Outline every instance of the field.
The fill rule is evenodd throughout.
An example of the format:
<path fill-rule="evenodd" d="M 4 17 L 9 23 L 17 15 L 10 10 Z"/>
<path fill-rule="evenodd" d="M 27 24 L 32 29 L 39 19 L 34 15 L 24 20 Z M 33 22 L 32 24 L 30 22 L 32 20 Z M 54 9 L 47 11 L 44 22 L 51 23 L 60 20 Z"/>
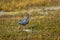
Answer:
<path fill-rule="evenodd" d="M 59 6 L 60 4 L 60 0 L 0 0 L 0 10 L 9 11 L 18 11 L 23 10 L 27 10 L 31 8 L 35 8 L 35 7 L 39 8 L 43 6 Z"/>
<path fill-rule="evenodd" d="M 0 40 L 60 40 L 60 0 L 0 0 Z M 24 19 L 26 16 L 28 12 L 30 15 L 30 19 L 28 24 L 24 26 L 19 24 L 18 22 L 22 19 Z"/>
<path fill-rule="evenodd" d="M 2 12 L 5 13 L 10 13 L 6 15 L 0 15 L 0 40 L 60 40 L 60 10 L 57 10 L 53 11 L 55 10 L 49 11 L 51 10 L 45 11 L 43 10 L 44 13 L 42 14 L 35 11 L 31 12 L 30 15 L 30 20 L 28 25 L 24 26 L 23 26 L 19 24 L 18 25 L 19 20 L 23 19 L 23 18 L 27 16 L 25 15 L 29 12 L 28 11 L 24 12 L 25 13 L 21 12 Z M 23 29 L 27 29 L 26 28 L 30 30 L 31 31 L 23 31 Z M 10 14 L 14 13 L 12 14 L 17 13 L 14 15 L 10 15 Z M 45 12 L 47 12 L 49 13 L 45 15 Z"/>

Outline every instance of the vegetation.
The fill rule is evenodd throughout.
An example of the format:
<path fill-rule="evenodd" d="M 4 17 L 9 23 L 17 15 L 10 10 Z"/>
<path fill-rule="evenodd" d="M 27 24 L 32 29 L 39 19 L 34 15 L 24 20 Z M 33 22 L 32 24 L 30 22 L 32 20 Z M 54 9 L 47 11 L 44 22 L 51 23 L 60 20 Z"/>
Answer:
<path fill-rule="evenodd" d="M 60 38 L 60 10 L 57 11 L 47 11 L 49 14 L 47 15 L 42 15 L 36 12 L 36 13 L 33 12 L 31 16 L 30 21 L 28 25 L 24 27 L 24 26 L 18 24 L 19 20 L 22 19 L 22 14 L 24 18 L 26 16 L 26 12 L 25 15 L 21 13 L 19 13 L 15 15 L 4 15 L 0 16 L 0 40 L 59 40 Z M 23 27 L 26 28 L 31 29 L 29 30 L 33 30 L 31 32 L 21 31 Z M 53 12 L 53 14 L 51 13 Z M 42 17 L 43 16 L 45 17 Z"/>
<path fill-rule="evenodd" d="M 7 11 L 18 11 L 16 12 L 0 12 L 1 13 L 4 15 L 0 15 L 0 40 L 60 40 L 60 10 L 44 10 L 45 9 L 41 7 L 49 6 L 59 6 L 60 5 L 60 1 L 58 0 L 0 0 L 0 10 Z M 33 8 L 40 9 L 41 8 L 42 9 L 40 12 L 39 10 L 35 11 L 33 11 L 29 14 L 31 14 L 30 17 L 31 17 L 28 25 L 24 26 L 18 24 L 19 20 L 25 18 L 27 13 L 28 13 L 30 9 L 33 10 L 35 9 Z M 25 28 L 30 29 L 30 32 L 24 31 L 23 30 L 23 29 L 27 29 Z M 43 12 L 44 13 L 42 15 L 41 11 Z M 44 12 L 45 12 L 49 12 L 46 14 Z"/>
<path fill-rule="evenodd" d="M 57 2 L 60 0 L 35 0 L 37 1 L 33 0 L 0 0 L 0 10 L 9 11 L 19 11 L 25 9 L 25 10 L 30 8 L 37 7 L 37 8 L 43 6 L 55 6 L 59 4 L 60 2 Z"/>

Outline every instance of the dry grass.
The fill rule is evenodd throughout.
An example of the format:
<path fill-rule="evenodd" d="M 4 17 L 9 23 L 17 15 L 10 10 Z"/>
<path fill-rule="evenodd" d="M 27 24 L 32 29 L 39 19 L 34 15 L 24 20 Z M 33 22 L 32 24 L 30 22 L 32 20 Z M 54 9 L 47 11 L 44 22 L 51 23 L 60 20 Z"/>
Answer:
<path fill-rule="evenodd" d="M 19 31 L 22 30 L 23 26 L 18 24 L 19 20 L 22 19 L 22 14 L 25 18 L 26 14 L 27 13 L 24 14 L 20 13 L 15 15 L 6 15 L 0 16 L 0 40 L 59 40 L 60 39 L 59 35 L 60 37 L 60 11 L 52 11 L 53 13 L 52 15 L 50 10 L 49 13 L 49 14 L 45 16 L 41 15 L 37 13 L 32 13 L 32 15 L 29 23 L 26 27 L 27 28 L 33 31 L 29 32 L 23 31 Z M 24 27 L 24 28 L 25 28 L 25 27 Z"/>
<path fill-rule="evenodd" d="M 0 0 L 0 10 L 9 11 L 21 11 L 19 10 L 26 9 L 24 10 L 34 7 L 32 8 L 37 7 L 38 8 L 39 7 L 40 8 L 42 6 L 56 6 L 58 2 L 59 1 L 54 0 L 50 1 L 46 0 L 8 0 L 10 1 L 6 0 Z"/>

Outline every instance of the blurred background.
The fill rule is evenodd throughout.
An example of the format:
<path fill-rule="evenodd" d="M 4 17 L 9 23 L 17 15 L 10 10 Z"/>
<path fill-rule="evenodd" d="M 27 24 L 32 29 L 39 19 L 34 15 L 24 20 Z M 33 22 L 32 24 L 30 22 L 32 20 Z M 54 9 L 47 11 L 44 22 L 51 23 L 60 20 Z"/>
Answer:
<path fill-rule="evenodd" d="M 60 40 L 60 0 L 0 0 L 0 40 Z M 31 14 L 30 15 L 30 19 L 28 25 L 24 26 L 18 24 L 19 20 L 24 19 L 25 18 L 27 13 Z M 26 26 L 27 30 L 22 31 L 23 28 L 24 30 Z"/>
<path fill-rule="evenodd" d="M 43 6 L 59 6 L 60 4 L 60 0 L 0 0 L 0 10 L 9 11 L 19 11 L 25 9 L 36 8 L 36 7 L 39 8 Z"/>

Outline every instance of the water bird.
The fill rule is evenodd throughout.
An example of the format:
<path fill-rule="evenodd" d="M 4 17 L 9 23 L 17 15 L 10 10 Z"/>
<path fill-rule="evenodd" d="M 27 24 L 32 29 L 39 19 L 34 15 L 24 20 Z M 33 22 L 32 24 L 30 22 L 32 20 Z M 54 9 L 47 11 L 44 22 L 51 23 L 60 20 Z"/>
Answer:
<path fill-rule="evenodd" d="M 19 24 L 25 26 L 23 25 L 27 25 L 29 22 L 30 16 L 28 13 L 26 18 L 19 21 Z"/>

